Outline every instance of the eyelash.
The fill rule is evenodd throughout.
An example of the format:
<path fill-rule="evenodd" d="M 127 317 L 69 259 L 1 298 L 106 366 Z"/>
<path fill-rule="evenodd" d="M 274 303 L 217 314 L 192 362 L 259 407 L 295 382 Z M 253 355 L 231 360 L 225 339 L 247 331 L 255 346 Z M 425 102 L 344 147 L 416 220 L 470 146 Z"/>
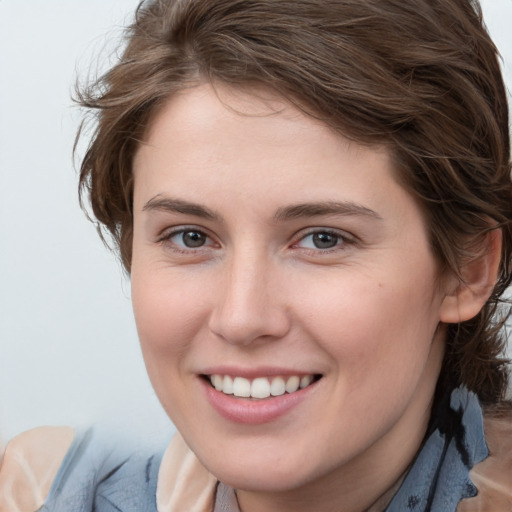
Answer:
<path fill-rule="evenodd" d="M 172 250 L 179 253 L 186 254 L 195 253 L 199 252 L 206 247 L 208 247 L 212 244 L 207 244 L 209 239 L 211 242 L 211 237 L 201 229 L 190 226 L 186 226 L 163 233 L 157 240 L 157 243 L 170 245 Z M 205 244 L 202 245 L 195 248 L 193 247 L 181 247 L 171 241 L 175 237 L 181 234 L 185 234 L 186 233 L 196 233 L 204 236 L 206 240 Z"/>
<path fill-rule="evenodd" d="M 337 239 L 337 243 L 333 247 L 325 248 L 321 248 L 317 247 L 313 248 L 309 247 L 302 248 L 305 251 L 311 254 L 319 255 L 317 254 L 325 255 L 345 250 L 347 245 L 352 245 L 356 243 L 356 240 L 345 233 L 333 229 L 325 228 L 316 228 L 300 234 L 297 241 L 292 244 L 292 248 L 300 249 L 299 244 L 308 238 L 317 235 L 327 235 L 331 237 L 335 237 Z"/>
<path fill-rule="evenodd" d="M 321 255 L 326 255 L 345 250 L 347 245 L 354 245 L 357 241 L 352 237 L 339 231 L 327 228 L 316 228 L 305 232 L 299 233 L 298 236 L 294 237 L 296 241 L 291 244 L 292 249 L 302 250 L 308 254 Z M 173 251 L 182 254 L 198 253 L 205 249 L 211 247 L 214 243 L 211 238 L 204 230 L 191 226 L 186 226 L 166 232 L 158 238 L 157 242 L 163 244 L 168 244 Z M 337 240 L 335 246 L 323 248 L 317 247 L 301 247 L 298 245 L 309 237 L 312 237 L 316 235 L 326 235 L 330 237 L 335 237 Z M 176 236 L 185 234 L 186 233 L 197 233 L 205 238 L 205 243 L 196 247 L 191 247 L 181 246 L 171 241 Z"/>

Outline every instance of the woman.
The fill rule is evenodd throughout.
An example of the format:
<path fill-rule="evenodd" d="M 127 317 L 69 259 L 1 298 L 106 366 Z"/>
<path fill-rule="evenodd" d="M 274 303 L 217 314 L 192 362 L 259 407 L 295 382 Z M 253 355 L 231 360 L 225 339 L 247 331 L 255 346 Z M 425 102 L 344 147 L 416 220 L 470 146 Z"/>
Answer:
<path fill-rule="evenodd" d="M 495 48 L 483 27 L 478 4 L 464 0 L 354 0 L 318 1 L 184 0 L 142 2 L 120 61 L 100 81 L 78 96 L 82 105 L 98 112 L 97 126 L 82 164 L 80 183 L 103 230 L 113 238 L 131 280 L 134 311 L 148 373 L 160 401 L 180 432 L 163 455 L 125 457 L 100 451 L 91 434 L 53 433 L 52 460 L 63 461 L 60 471 L 52 471 L 37 503 L 43 510 L 276 511 L 510 510 L 512 449 L 506 393 L 508 379 L 500 298 L 511 281 L 512 203 L 508 111 Z M 36 432 L 33 439 L 18 440 L 19 451 L 38 450 L 47 434 Z"/>

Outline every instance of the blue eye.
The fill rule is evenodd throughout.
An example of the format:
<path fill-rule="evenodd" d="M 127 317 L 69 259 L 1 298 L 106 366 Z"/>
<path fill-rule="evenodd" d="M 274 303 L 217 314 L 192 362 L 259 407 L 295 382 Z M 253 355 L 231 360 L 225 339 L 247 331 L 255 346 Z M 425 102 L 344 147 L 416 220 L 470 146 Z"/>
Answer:
<path fill-rule="evenodd" d="M 341 244 L 345 241 L 343 237 L 339 234 L 334 232 L 328 231 L 318 231 L 307 235 L 302 238 L 297 245 L 309 249 L 318 249 L 322 250 L 331 249 Z"/>

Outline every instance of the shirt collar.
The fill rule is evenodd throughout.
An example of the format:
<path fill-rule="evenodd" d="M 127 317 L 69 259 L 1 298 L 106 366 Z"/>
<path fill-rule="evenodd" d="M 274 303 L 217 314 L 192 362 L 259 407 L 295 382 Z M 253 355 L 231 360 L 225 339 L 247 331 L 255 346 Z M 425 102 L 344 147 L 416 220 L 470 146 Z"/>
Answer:
<path fill-rule="evenodd" d="M 417 456 L 402 485 L 385 512 L 396 512 L 406 510 L 417 512 L 454 512 L 462 499 L 476 496 L 477 490 L 470 477 L 469 472 L 473 466 L 489 456 L 484 434 L 482 410 L 475 394 L 462 387 L 453 390 L 447 404 L 441 404 L 436 410 L 431 432 Z"/>

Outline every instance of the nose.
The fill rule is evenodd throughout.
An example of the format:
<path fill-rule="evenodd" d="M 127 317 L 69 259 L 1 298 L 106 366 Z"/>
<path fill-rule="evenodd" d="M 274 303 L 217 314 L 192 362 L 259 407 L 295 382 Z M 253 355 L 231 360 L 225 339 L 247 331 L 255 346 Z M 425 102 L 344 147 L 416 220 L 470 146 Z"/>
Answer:
<path fill-rule="evenodd" d="M 289 311 L 284 302 L 281 284 L 282 277 L 277 264 L 273 264 L 264 257 L 253 254 L 237 254 L 232 257 L 222 270 L 219 288 L 216 294 L 216 301 L 209 320 L 209 329 L 216 335 L 231 344 L 248 345 L 258 342 L 273 340 L 283 337 L 290 329 Z"/>

